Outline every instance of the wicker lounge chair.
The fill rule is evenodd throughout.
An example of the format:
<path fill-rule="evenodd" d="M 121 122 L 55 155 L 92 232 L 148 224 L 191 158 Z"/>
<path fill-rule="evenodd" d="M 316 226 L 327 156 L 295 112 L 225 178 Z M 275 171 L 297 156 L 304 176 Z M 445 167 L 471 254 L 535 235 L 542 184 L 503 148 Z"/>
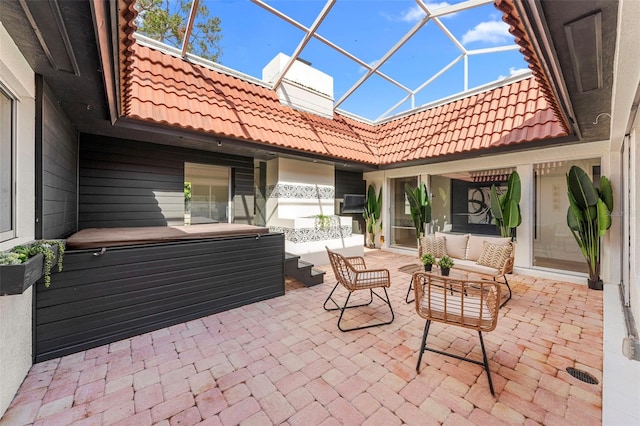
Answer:
<path fill-rule="evenodd" d="M 426 320 L 421 347 L 415 371 L 419 372 L 422 356 L 425 350 L 467 361 L 483 366 L 487 374 L 490 390 L 495 395 L 483 339 L 482 332 L 490 332 L 496 328 L 500 303 L 500 284 L 492 281 L 484 280 L 471 280 L 450 278 L 426 272 L 415 272 L 412 279 L 415 296 L 415 304 L 418 315 Z M 440 322 L 449 325 L 458 326 L 478 331 L 483 357 L 483 362 L 454 354 L 427 347 L 426 342 L 430 326 L 432 321 Z"/>
<path fill-rule="evenodd" d="M 386 288 L 390 286 L 390 272 L 386 269 L 366 269 L 364 258 L 360 257 L 346 257 L 327 248 L 327 250 L 333 271 L 337 280 L 336 284 L 324 303 L 324 309 L 328 311 L 339 310 L 341 311 L 338 321 L 338 328 L 343 332 L 373 327 L 382 325 L 389 324 L 394 320 L 394 314 Z M 379 298 L 388 305 L 391 316 L 391 320 L 384 322 L 379 322 L 358 327 L 347 328 L 343 328 L 342 323 L 343 316 L 346 309 L 355 308 L 370 305 L 373 301 L 373 295 Z M 348 306 L 349 300 L 353 292 L 358 290 L 369 290 L 370 297 L 369 302 L 355 305 Z M 343 305 L 339 305 L 332 297 L 336 289 L 340 284 L 349 292 Z M 382 288 L 385 297 L 383 297 L 373 290 L 376 288 Z M 328 307 L 329 302 L 330 302 L 336 307 Z"/>

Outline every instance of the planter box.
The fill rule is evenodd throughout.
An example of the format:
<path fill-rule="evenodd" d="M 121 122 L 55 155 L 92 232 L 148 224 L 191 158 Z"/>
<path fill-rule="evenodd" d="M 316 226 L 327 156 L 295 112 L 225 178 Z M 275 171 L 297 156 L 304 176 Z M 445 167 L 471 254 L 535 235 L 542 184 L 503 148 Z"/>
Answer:
<path fill-rule="evenodd" d="M 43 276 L 44 268 L 44 256 L 41 254 L 37 254 L 21 264 L 15 265 L 0 265 L 0 296 L 9 295 L 16 295 L 21 294 Z"/>

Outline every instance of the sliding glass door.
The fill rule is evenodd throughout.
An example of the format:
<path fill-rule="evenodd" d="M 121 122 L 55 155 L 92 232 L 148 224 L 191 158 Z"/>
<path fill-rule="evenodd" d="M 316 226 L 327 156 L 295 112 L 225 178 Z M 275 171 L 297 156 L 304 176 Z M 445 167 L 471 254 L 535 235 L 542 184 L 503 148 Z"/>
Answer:
<path fill-rule="evenodd" d="M 405 194 L 405 183 L 414 188 L 418 185 L 418 177 L 410 177 L 396 178 L 391 180 L 391 215 L 390 219 L 391 227 L 391 245 L 409 248 L 417 248 L 417 239 L 415 233 L 415 228 L 412 221 L 410 213 L 410 207 Z"/>
<path fill-rule="evenodd" d="M 226 167 L 214 166 L 203 164 L 185 163 L 185 183 L 190 184 L 191 190 L 190 201 L 185 196 L 185 213 L 186 221 L 190 220 L 190 224 L 206 223 L 229 222 L 230 201 L 230 169 Z"/>

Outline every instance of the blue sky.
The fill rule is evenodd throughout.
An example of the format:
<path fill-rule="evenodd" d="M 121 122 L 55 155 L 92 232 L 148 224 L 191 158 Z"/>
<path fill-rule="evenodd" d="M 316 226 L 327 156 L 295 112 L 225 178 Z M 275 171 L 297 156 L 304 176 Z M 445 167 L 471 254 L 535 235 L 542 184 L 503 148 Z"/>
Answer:
<path fill-rule="evenodd" d="M 262 76 L 262 69 L 279 51 L 291 56 L 304 35 L 302 31 L 248 0 L 200 0 L 208 7 L 211 14 L 220 17 L 223 36 L 221 44 L 223 52 L 220 62 L 226 66 L 258 78 Z M 412 0 L 374 1 L 338 0 L 318 29 L 318 33 L 369 64 L 374 64 L 424 16 L 424 12 Z M 461 54 L 434 21 L 430 21 L 381 67 L 381 71 L 410 89 L 414 90 Z M 469 50 L 515 44 L 501 18 L 501 13 L 490 4 L 439 18 L 442 24 Z M 334 78 L 334 96 L 337 101 L 365 72 L 364 68 L 318 40 L 312 39 L 300 56 Z M 407 94 L 382 78 L 373 76 L 339 108 L 372 120 L 377 118 Z M 518 50 L 504 52 L 469 56 L 469 89 L 527 69 L 527 65 Z M 463 91 L 463 65 L 461 61 L 416 95 L 415 106 L 424 104 Z M 269 0 L 265 3 L 286 14 L 306 27 L 310 27 L 326 1 L 312 0 Z M 432 10 L 461 1 L 451 0 L 447 3 L 424 2 Z M 396 113 L 408 108 L 410 104 L 406 102 Z"/>

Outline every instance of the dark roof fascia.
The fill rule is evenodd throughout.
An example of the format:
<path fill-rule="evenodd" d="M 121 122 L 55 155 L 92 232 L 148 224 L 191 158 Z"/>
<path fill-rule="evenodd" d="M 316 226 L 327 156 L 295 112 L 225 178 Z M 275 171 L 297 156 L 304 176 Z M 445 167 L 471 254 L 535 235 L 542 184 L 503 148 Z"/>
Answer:
<path fill-rule="evenodd" d="M 101 73 L 104 80 L 105 93 L 111 124 L 114 124 L 121 115 L 121 111 L 120 107 L 121 103 L 118 44 L 119 44 L 118 38 L 119 34 L 118 28 L 117 7 L 117 3 L 112 1 L 91 0 L 89 4 L 91 9 L 96 42 L 98 49 L 98 55 L 101 65 Z"/>
<path fill-rule="evenodd" d="M 142 121 L 134 118 L 122 117 L 115 122 L 115 127 L 127 131 L 134 131 L 138 139 L 144 142 L 160 143 L 196 149 L 202 149 L 214 152 L 218 151 L 227 154 L 248 156 L 259 159 L 268 160 L 277 156 L 309 161 L 332 163 L 341 169 L 363 171 L 374 171 L 380 169 L 377 164 L 363 163 L 336 157 L 325 156 L 298 150 L 289 149 L 263 143 L 238 139 L 216 134 L 207 134 L 193 130 L 182 129 L 167 125 Z M 162 135 L 161 141 L 157 138 Z"/>

